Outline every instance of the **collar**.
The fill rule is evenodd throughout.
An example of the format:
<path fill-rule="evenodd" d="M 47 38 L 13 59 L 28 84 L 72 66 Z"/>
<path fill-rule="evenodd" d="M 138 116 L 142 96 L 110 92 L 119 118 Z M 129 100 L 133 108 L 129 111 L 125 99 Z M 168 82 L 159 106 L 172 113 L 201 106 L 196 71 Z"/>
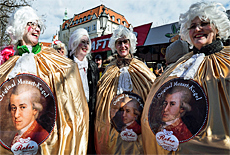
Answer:
<path fill-rule="evenodd" d="M 17 48 L 20 56 L 21 56 L 25 53 L 31 53 L 27 46 L 25 45 L 19 46 L 18 44 Z M 40 52 L 41 50 L 42 43 L 38 43 L 38 44 L 32 47 L 32 53 L 36 54 Z"/>
<path fill-rule="evenodd" d="M 212 42 L 212 43 L 207 45 L 203 47 L 199 50 L 195 47 L 193 49 L 193 53 L 195 54 L 204 53 L 205 55 L 206 56 L 212 54 L 213 54 L 222 50 L 223 49 L 223 45 L 220 39 L 218 37 L 217 39 Z"/>
<path fill-rule="evenodd" d="M 130 63 L 133 57 L 130 53 L 127 57 L 127 58 L 120 57 L 118 54 L 117 59 L 117 66 L 120 68 L 124 67 L 129 66 Z"/>
<path fill-rule="evenodd" d="M 24 128 L 18 131 L 18 135 L 21 135 L 27 131 L 34 122 L 33 120 L 31 123 Z"/>
<path fill-rule="evenodd" d="M 88 66 L 88 61 L 86 57 L 84 57 L 83 61 L 80 61 L 77 57 L 73 56 L 74 60 L 74 63 L 75 61 L 78 65 L 78 68 L 81 69 L 82 69 L 86 68 L 87 70 Z"/>
<path fill-rule="evenodd" d="M 135 122 L 133 121 L 131 122 L 126 124 L 126 126 L 129 126 L 133 123 Z"/>

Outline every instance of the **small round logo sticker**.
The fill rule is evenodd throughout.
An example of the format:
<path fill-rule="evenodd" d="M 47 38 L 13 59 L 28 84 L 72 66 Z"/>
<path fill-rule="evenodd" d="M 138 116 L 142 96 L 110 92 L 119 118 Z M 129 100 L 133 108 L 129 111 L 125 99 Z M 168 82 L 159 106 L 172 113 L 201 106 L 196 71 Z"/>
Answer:
<path fill-rule="evenodd" d="M 162 146 L 162 140 L 173 139 L 173 144 L 176 138 L 181 143 L 185 142 L 191 139 L 200 132 L 203 126 L 206 122 L 208 111 L 208 104 L 206 96 L 201 86 L 196 82 L 192 80 L 185 80 L 181 78 L 176 78 L 167 82 L 161 86 L 154 96 L 151 103 L 148 114 L 148 118 L 150 127 L 153 133 L 158 136 L 157 138 Z M 167 141 L 168 146 L 164 145 L 164 148 L 175 150 L 175 145 L 169 144 L 171 141 Z M 170 148 L 170 146 L 171 145 L 174 147 Z M 167 136 L 169 138 L 163 138 Z"/>
<path fill-rule="evenodd" d="M 0 140 L 1 144 L 5 147 L 12 150 L 16 154 L 20 154 L 20 151 L 27 152 L 36 152 L 36 145 L 39 145 L 45 141 L 49 136 L 53 129 L 55 123 L 56 115 L 56 106 L 54 96 L 51 90 L 47 84 L 43 80 L 36 76 L 29 74 L 20 74 L 15 77 L 11 79 L 4 82 L 0 87 L 0 108 L 1 124 L 0 131 L 1 129 Z"/>
<path fill-rule="evenodd" d="M 122 140 L 129 141 L 136 141 L 137 139 L 137 135 L 141 135 L 141 125 L 140 120 L 143 109 L 144 103 L 142 98 L 136 94 L 135 94 L 131 92 L 123 92 L 122 94 L 115 96 L 111 103 L 110 108 L 110 114 L 111 122 L 114 128 L 120 133 Z"/>

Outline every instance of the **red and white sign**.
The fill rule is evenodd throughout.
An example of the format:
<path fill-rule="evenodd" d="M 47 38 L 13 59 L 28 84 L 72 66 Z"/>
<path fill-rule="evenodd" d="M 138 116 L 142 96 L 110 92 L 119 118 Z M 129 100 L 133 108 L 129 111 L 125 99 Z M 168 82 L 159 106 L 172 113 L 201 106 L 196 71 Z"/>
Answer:
<path fill-rule="evenodd" d="M 20 138 L 19 141 L 14 144 L 11 148 L 11 150 L 14 154 L 15 155 L 20 155 L 24 154 L 33 155 L 37 154 L 38 148 L 38 146 L 36 142 L 31 140 L 29 136 L 27 139 Z"/>
<path fill-rule="evenodd" d="M 166 150 L 171 151 L 175 151 L 177 150 L 179 145 L 179 141 L 176 137 L 176 136 L 173 135 L 173 131 L 167 131 L 164 129 L 162 133 L 162 131 L 157 133 L 156 135 L 156 139 L 159 145 L 163 147 Z"/>
<path fill-rule="evenodd" d="M 107 51 L 111 50 L 108 46 L 110 38 L 112 35 L 113 34 L 109 34 L 107 35 L 106 35 L 99 37 L 91 39 L 92 47 L 91 52 L 93 53 Z M 138 42 L 137 46 L 141 46 L 144 45 L 146 39 L 152 24 L 153 23 L 149 23 L 149 24 L 142 25 L 137 27 L 134 27 L 133 30 L 137 38 L 137 44 Z"/>
<path fill-rule="evenodd" d="M 127 129 L 127 128 L 120 133 L 122 140 L 127 141 L 131 141 L 129 142 L 133 141 L 136 141 L 137 139 L 137 134 L 131 129 Z"/>

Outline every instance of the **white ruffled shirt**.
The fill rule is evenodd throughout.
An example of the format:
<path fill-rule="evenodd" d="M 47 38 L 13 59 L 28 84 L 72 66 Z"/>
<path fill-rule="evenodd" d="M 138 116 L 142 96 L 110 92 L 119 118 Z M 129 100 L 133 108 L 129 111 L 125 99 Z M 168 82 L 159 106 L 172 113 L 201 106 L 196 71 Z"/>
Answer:
<path fill-rule="evenodd" d="M 33 120 L 31 123 L 24 128 L 18 131 L 18 135 L 14 137 L 12 144 L 12 145 L 18 141 L 20 139 L 18 138 L 22 138 L 21 137 L 31 126 L 34 122 Z"/>
<path fill-rule="evenodd" d="M 192 79 L 194 78 L 195 74 L 197 71 L 200 65 L 204 59 L 205 55 L 204 53 L 199 53 L 201 54 L 195 54 L 189 59 L 185 62 L 176 67 L 174 71 L 169 75 L 172 76 L 176 75 L 178 77 L 183 77 L 185 80 Z"/>
<path fill-rule="evenodd" d="M 121 73 L 119 77 L 117 92 L 117 96 L 118 95 L 123 93 L 123 91 L 130 91 L 130 93 L 133 89 L 133 85 L 131 79 L 131 77 L 128 71 L 129 67 L 127 66 L 128 67 L 124 67 L 120 69 L 120 73 Z"/>
<path fill-rule="evenodd" d="M 89 89 L 88 82 L 87 73 L 88 65 L 88 61 L 86 57 L 84 57 L 83 61 L 78 60 L 74 55 L 74 63 L 75 61 L 78 65 L 79 71 L 81 78 L 81 82 L 82 80 L 83 87 L 87 101 L 88 103 L 89 101 Z"/>
<path fill-rule="evenodd" d="M 34 53 L 32 53 L 32 46 L 27 46 L 28 49 L 30 53 L 23 53 L 21 57 L 17 60 L 15 65 L 11 72 L 10 73 L 8 77 L 9 77 L 9 79 L 13 78 L 19 73 L 28 73 L 32 74 L 37 75 L 37 70 L 35 61 L 34 57 Z"/>

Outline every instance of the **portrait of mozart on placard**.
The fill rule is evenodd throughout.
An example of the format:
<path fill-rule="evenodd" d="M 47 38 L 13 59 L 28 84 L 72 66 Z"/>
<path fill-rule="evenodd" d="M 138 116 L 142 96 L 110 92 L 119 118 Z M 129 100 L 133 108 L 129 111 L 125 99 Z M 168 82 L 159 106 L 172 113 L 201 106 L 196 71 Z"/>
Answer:
<path fill-rule="evenodd" d="M 164 130 L 168 131 L 172 131 L 174 136 L 181 142 L 185 142 L 193 138 L 202 128 L 205 123 L 207 116 L 208 109 L 208 105 L 206 97 L 202 89 L 195 81 L 177 78 L 167 82 L 163 85 L 160 88 L 156 93 L 153 99 L 149 109 L 149 124 L 154 134 L 161 132 Z"/>
<path fill-rule="evenodd" d="M 1 115 L 1 132 L 0 137 L 2 145 L 9 149 L 16 143 L 20 141 L 20 139 L 29 139 L 35 142 L 39 145 L 45 141 L 49 136 L 53 129 L 56 116 L 56 109 L 54 97 L 50 89 L 43 80 L 37 77 L 29 74 L 21 74 L 3 83 L 0 88 L 0 101 L 1 109 L 0 107 Z"/>
<path fill-rule="evenodd" d="M 140 97 L 136 94 L 129 92 L 124 92 L 121 94 L 116 96 L 112 101 L 110 107 L 110 116 L 112 124 L 116 129 L 119 132 L 121 132 L 128 129 L 129 130 L 133 129 L 131 130 L 134 132 L 138 135 L 142 134 L 141 133 L 141 125 L 140 120 L 143 109 L 143 105 L 144 105 L 142 98 Z"/>

